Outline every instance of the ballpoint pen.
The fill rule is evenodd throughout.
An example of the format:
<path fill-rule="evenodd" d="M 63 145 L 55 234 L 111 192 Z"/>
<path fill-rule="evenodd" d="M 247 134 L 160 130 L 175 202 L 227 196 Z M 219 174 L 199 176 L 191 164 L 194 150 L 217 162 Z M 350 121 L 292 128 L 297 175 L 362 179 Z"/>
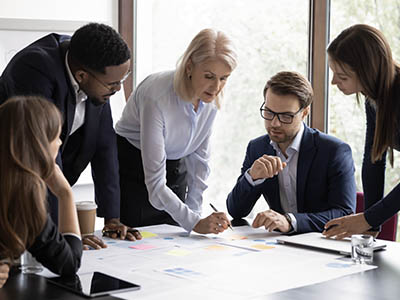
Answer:
<path fill-rule="evenodd" d="M 120 230 L 104 229 L 102 231 L 103 236 L 110 235 L 116 233 L 118 237 L 120 236 L 121 232 Z M 127 233 L 135 233 L 140 232 L 136 229 L 130 228 L 127 231 Z"/>
<path fill-rule="evenodd" d="M 218 210 L 210 203 L 209 203 L 212 209 L 216 212 L 218 212 Z M 228 226 L 233 232 L 233 229 L 231 225 L 229 223 Z"/>

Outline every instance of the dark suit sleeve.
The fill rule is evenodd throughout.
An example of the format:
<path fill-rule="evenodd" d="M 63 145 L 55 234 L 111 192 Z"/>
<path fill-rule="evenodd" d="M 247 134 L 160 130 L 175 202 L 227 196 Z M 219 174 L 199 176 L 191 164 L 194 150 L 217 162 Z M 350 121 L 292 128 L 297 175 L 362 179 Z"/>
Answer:
<path fill-rule="evenodd" d="M 324 159 L 328 159 L 326 185 L 327 183 L 327 192 L 326 197 L 328 202 L 326 206 L 330 208 L 320 212 L 310 213 L 293 213 L 297 221 L 297 232 L 300 233 L 315 231 L 322 232 L 327 221 L 353 213 L 355 211 L 356 197 L 356 187 L 354 173 L 355 172 L 351 149 L 346 143 L 336 144 L 336 146 L 330 147 L 330 151 L 324 155 Z M 316 201 L 327 201 L 324 199 L 316 199 Z"/>
<path fill-rule="evenodd" d="M 32 246 L 28 250 L 38 261 L 51 271 L 59 275 L 68 276 L 75 274 L 78 270 L 81 264 L 82 248 L 82 243 L 80 239 L 72 235 L 63 235 L 59 233 L 56 226 L 49 216 L 44 227 L 44 228 L 37 238 Z"/>
<path fill-rule="evenodd" d="M 1 79 L 2 90 L 1 101 L 3 101 L 13 96 L 20 95 L 40 95 L 48 99 L 52 99 L 54 84 L 54 71 L 51 71 L 48 67 L 48 62 L 41 52 L 38 49 L 37 51 L 25 52 L 23 54 L 19 54 L 19 59 L 12 60 L 4 72 Z"/>
<path fill-rule="evenodd" d="M 253 187 L 247 180 L 244 175 L 244 174 L 252 165 L 255 160 L 259 158 L 253 153 L 252 148 L 252 142 L 250 142 L 247 148 L 245 159 L 242 166 L 241 173 L 238 179 L 236 184 L 231 192 L 228 196 L 227 201 L 227 206 L 229 214 L 234 218 L 242 218 L 247 216 L 251 211 L 257 201 L 261 195 L 262 191 L 260 186 Z"/>
<path fill-rule="evenodd" d="M 99 217 L 103 217 L 107 220 L 111 218 L 120 218 L 120 194 L 118 161 L 116 141 L 116 135 L 113 126 L 113 122 L 109 103 L 105 103 L 101 115 L 99 127 L 97 134 L 96 150 L 91 161 L 92 173 L 95 189 L 95 194 L 96 202 L 98 205 L 97 214 Z"/>

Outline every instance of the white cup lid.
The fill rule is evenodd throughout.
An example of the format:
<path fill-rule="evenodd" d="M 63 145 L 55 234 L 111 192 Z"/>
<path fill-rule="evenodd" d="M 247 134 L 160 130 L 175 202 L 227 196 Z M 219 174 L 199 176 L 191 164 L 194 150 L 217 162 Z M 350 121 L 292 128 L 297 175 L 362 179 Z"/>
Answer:
<path fill-rule="evenodd" d="M 80 201 L 75 203 L 78 210 L 89 210 L 96 209 L 97 207 L 96 203 L 91 201 Z"/>

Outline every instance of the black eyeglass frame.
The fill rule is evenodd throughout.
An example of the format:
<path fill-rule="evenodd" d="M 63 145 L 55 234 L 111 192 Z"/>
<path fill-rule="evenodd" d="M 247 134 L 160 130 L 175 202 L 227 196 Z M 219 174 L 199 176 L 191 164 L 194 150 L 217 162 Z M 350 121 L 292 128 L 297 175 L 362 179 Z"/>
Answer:
<path fill-rule="evenodd" d="M 292 114 L 288 113 L 277 113 L 267 108 L 263 108 L 265 104 L 264 102 L 263 102 L 260 108 L 260 114 L 262 118 L 266 120 L 271 121 L 277 116 L 279 121 L 280 122 L 284 124 L 292 124 L 294 118 L 297 114 L 303 110 L 302 106 L 297 112 L 296 112 Z M 266 118 L 263 112 L 266 111 L 273 114 L 273 117 L 271 118 Z M 281 117 L 282 116 L 291 117 L 290 122 L 282 120 Z"/>

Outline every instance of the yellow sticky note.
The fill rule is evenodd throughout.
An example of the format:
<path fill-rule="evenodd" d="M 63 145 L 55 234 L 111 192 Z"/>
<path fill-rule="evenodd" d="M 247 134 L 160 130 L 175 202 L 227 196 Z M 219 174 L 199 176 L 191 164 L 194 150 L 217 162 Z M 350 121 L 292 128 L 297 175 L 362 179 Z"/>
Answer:
<path fill-rule="evenodd" d="M 209 246 L 208 246 L 204 249 L 211 250 L 226 250 L 226 247 L 221 245 L 211 245 Z"/>
<path fill-rule="evenodd" d="M 275 247 L 267 245 L 261 244 L 256 244 L 251 246 L 253 248 L 255 248 L 260 250 L 264 250 L 271 249 L 275 248 Z"/>
<path fill-rule="evenodd" d="M 191 252 L 185 249 L 174 249 L 167 252 L 168 255 L 177 256 L 185 256 L 190 254 Z"/>
<path fill-rule="evenodd" d="M 157 235 L 157 234 L 150 232 L 142 231 L 140 232 L 143 238 L 145 238 L 156 237 Z"/>

